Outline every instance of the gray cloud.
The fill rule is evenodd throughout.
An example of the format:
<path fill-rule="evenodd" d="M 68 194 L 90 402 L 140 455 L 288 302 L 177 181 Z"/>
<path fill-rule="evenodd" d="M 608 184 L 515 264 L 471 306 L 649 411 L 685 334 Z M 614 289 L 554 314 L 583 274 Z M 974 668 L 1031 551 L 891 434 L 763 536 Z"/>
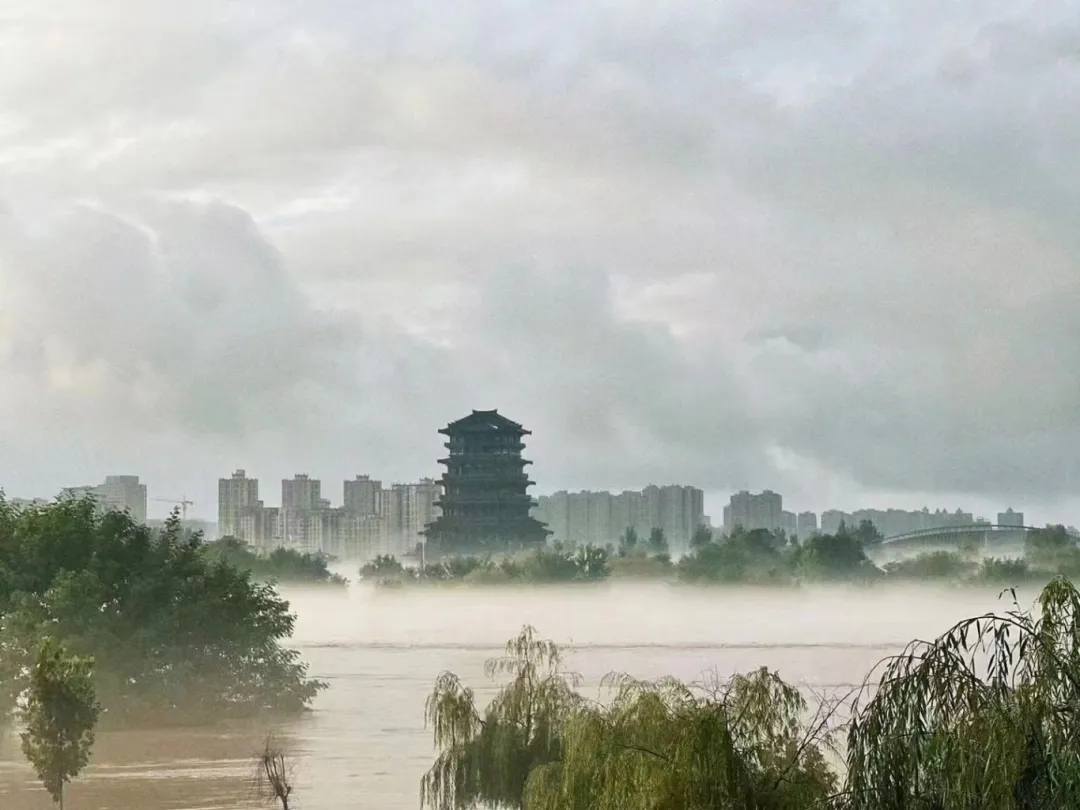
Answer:
<path fill-rule="evenodd" d="M 231 4 L 110 1 L 88 9 L 44 2 L 0 30 L 0 185 L 14 213 L 0 233 L 4 414 L 39 433 L 8 438 L 27 470 L 76 432 L 88 455 L 138 467 L 153 452 L 186 453 L 182 475 L 212 478 L 234 462 L 287 474 L 298 464 L 328 477 L 364 470 L 402 478 L 435 471 L 436 427 L 469 407 L 499 407 L 534 428 L 535 474 L 545 488 L 688 480 L 711 489 L 772 486 L 824 498 L 820 475 L 842 480 L 852 503 L 865 491 L 971 493 L 971 497 L 1069 499 L 1077 475 L 1080 251 L 1075 229 L 1080 190 L 1080 25 L 1063 4 L 999 2 L 945 9 L 940 3 L 726 3 L 509 5 L 408 3 L 367 11 L 340 2 Z M 57 475 L 82 478 L 81 461 Z"/>
<path fill-rule="evenodd" d="M 342 389 L 347 376 L 338 351 L 349 330 L 332 315 L 315 312 L 246 212 L 223 204 L 146 203 L 136 212 L 117 213 L 81 205 L 19 233 L 12 223 L 3 241 L 4 277 L 11 298 L 8 322 L 18 369 L 41 387 L 42 395 L 73 410 L 148 429 L 174 429 L 239 436 L 318 415 L 312 404 L 318 397 Z"/>

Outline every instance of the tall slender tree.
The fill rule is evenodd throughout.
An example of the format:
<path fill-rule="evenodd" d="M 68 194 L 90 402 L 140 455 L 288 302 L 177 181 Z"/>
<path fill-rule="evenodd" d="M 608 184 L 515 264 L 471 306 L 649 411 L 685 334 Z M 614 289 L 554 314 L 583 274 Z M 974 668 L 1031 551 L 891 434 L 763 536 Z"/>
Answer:
<path fill-rule="evenodd" d="M 669 545 L 664 530 L 658 526 L 651 529 L 648 541 L 649 550 L 654 554 L 667 554 L 669 551 Z"/>
<path fill-rule="evenodd" d="M 93 658 L 69 655 L 62 646 L 48 638 L 42 643 L 31 673 L 25 716 L 26 729 L 21 735 L 23 751 L 46 789 L 62 810 L 65 785 L 85 767 L 90 757 L 99 710 L 92 679 Z"/>

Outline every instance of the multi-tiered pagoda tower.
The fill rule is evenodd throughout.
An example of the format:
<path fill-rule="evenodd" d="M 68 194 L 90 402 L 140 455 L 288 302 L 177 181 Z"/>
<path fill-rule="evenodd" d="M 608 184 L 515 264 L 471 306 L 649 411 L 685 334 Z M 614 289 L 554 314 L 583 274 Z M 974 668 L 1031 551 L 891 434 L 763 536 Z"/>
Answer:
<path fill-rule="evenodd" d="M 426 527 L 427 555 L 434 556 L 449 554 L 498 552 L 538 546 L 551 534 L 545 525 L 531 516 L 530 511 L 535 504 L 526 491 L 531 484 L 524 467 L 532 462 L 522 459 L 523 437 L 531 432 L 495 411 L 473 410 L 471 414 L 448 425 L 439 431 L 447 437 L 448 456 L 438 461 L 447 468 L 441 480 L 440 516 Z"/>

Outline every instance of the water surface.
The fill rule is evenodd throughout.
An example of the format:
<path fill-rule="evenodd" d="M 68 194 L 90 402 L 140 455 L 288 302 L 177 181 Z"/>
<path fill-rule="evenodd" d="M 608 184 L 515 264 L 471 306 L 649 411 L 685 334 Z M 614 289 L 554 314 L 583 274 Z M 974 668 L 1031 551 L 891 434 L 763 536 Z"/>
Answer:
<path fill-rule="evenodd" d="M 528 622 L 543 636 L 569 647 L 568 664 L 584 677 L 584 689 L 596 693 L 600 677 L 612 670 L 648 678 L 670 675 L 694 681 L 712 671 L 725 675 L 763 665 L 778 670 L 785 679 L 821 692 L 858 685 L 872 665 L 916 637 L 930 638 L 965 616 L 1003 607 L 995 590 L 917 588 L 695 589 L 654 584 L 621 582 L 594 586 L 484 589 L 464 588 L 381 590 L 355 585 L 346 592 L 285 591 L 299 617 L 294 642 L 310 665 L 312 674 L 331 684 L 311 712 L 276 729 L 250 725 L 176 730 L 107 732 L 99 734 L 93 763 L 70 790 L 67 806 L 76 810 L 220 810 L 261 806 L 251 784 L 252 759 L 271 729 L 294 756 L 298 806 L 306 810 L 415 810 L 418 806 L 418 783 L 433 757 L 430 735 L 423 726 L 423 703 L 440 671 L 450 669 L 477 686 L 484 684 L 482 665 Z M 21 758 L 17 739 L 10 735 L 0 743 L 0 809 L 48 810 L 52 805 Z"/>

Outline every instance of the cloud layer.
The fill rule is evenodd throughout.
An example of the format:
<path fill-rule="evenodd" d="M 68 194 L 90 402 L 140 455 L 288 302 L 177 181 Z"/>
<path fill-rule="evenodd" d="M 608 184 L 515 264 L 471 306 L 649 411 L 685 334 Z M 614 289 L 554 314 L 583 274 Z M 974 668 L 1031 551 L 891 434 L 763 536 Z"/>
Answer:
<path fill-rule="evenodd" d="M 946 493 L 1067 511 L 1080 474 L 1080 239 L 1075 228 L 1080 200 L 1080 21 L 1060 2 L 987 2 L 954 9 L 933 2 L 717 3 L 469 4 L 404 3 L 361 8 L 335 0 L 302 5 L 108 1 L 86 8 L 69 0 L 4 12 L 0 35 L 0 372 L 4 486 L 12 493 L 38 494 L 110 471 L 143 470 L 154 488 L 213 498 L 213 479 L 242 464 L 271 478 L 306 469 L 330 479 L 364 470 L 395 479 L 433 473 L 440 443 L 433 430 L 469 408 L 497 407 L 534 429 L 531 447 L 541 488 L 640 486 L 651 481 L 689 482 L 718 493 L 738 486 L 782 488 L 806 506 L 851 505 L 870 493 Z"/>

